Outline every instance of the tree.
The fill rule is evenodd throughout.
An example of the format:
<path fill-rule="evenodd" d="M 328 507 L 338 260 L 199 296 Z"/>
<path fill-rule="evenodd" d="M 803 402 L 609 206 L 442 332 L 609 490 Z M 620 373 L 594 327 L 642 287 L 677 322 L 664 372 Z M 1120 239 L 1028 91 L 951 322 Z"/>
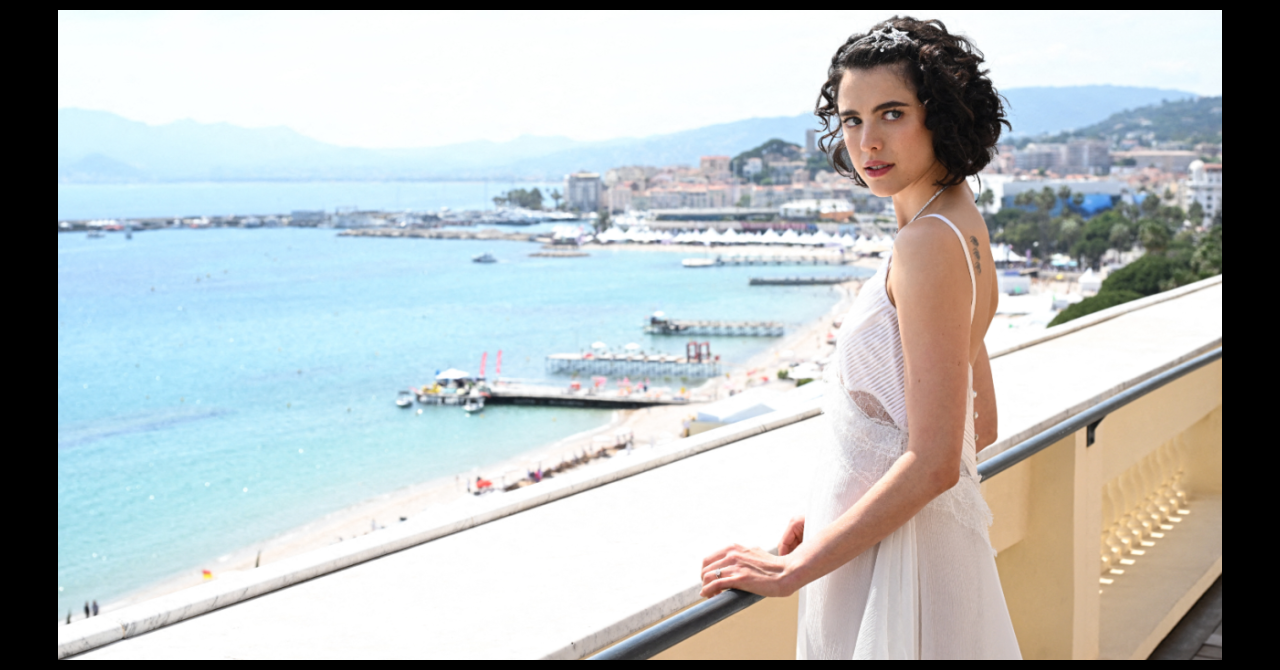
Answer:
<path fill-rule="evenodd" d="M 610 227 L 610 214 L 607 208 L 602 208 L 599 212 L 597 217 L 593 225 L 594 229 L 597 234 L 602 233 Z"/>
<path fill-rule="evenodd" d="M 744 208 L 749 207 L 751 199 L 749 194 L 745 193 L 741 195 L 736 204 L 737 207 Z"/>
<path fill-rule="evenodd" d="M 555 209 L 558 210 L 560 209 L 560 202 L 563 198 L 562 194 L 556 189 L 553 189 L 550 194 L 551 198 L 555 204 Z"/>
<path fill-rule="evenodd" d="M 1138 222 L 1138 230 L 1139 238 L 1144 248 L 1151 254 L 1162 255 L 1168 248 L 1172 240 L 1172 235 L 1163 222 L 1149 218 L 1145 218 Z"/>
<path fill-rule="evenodd" d="M 977 203 L 985 215 L 989 208 L 994 202 L 995 198 L 993 193 L 989 188 L 983 190 L 978 199 Z"/>
<path fill-rule="evenodd" d="M 1140 214 L 1144 216 L 1153 216 L 1159 211 L 1160 203 L 1159 199 L 1150 193 L 1146 193 L 1139 206 Z"/>
<path fill-rule="evenodd" d="M 1042 210 L 1046 214 L 1053 209 L 1057 202 L 1057 197 L 1052 188 L 1046 186 L 1035 196 L 1035 204 L 1038 209 Z"/>
<path fill-rule="evenodd" d="M 1117 225 L 1113 220 L 1119 216 L 1107 216 L 1110 212 L 1106 212 L 1089 220 L 1084 226 L 1079 238 L 1072 247 L 1070 253 L 1078 259 L 1084 259 L 1082 264 L 1094 269 L 1098 269 L 1102 257 L 1111 246 L 1111 234 L 1113 226 Z"/>
<path fill-rule="evenodd" d="M 1063 185 L 1058 189 L 1057 196 L 1064 204 L 1070 201 L 1072 192 L 1069 186 Z"/>
<path fill-rule="evenodd" d="M 1073 194 L 1071 201 L 1075 208 L 1080 208 L 1083 204 L 1085 198 L 1083 193 L 1078 192 Z"/>
<path fill-rule="evenodd" d="M 1203 224 L 1204 216 L 1203 206 L 1197 201 L 1193 201 L 1189 207 L 1187 212 L 1188 216 L 1187 218 L 1191 221 L 1193 225 L 1198 226 Z"/>

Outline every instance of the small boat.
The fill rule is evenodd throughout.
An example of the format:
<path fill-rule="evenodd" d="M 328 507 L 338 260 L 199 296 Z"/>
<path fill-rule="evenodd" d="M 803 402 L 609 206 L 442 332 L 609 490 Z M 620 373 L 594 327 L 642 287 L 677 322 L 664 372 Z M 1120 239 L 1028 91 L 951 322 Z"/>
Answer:
<path fill-rule="evenodd" d="M 95 230 L 87 233 L 87 238 L 94 239 L 98 238 L 102 238 L 105 236 L 101 231 Z"/>
<path fill-rule="evenodd" d="M 409 408 L 413 405 L 414 397 L 410 391 L 406 390 L 403 390 L 398 393 L 395 403 L 399 408 Z"/>
<path fill-rule="evenodd" d="M 473 257 L 471 261 L 478 263 L 494 263 L 498 260 L 490 253 L 487 252 Z"/>
<path fill-rule="evenodd" d="M 713 267 L 719 264 L 718 259 L 694 258 L 682 260 L 682 266 L 688 268 L 694 268 Z"/>
<path fill-rule="evenodd" d="M 483 397 L 477 396 L 468 396 L 463 406 L 464 411 L 470 414 L 481 412 L 484 408 L 484 401 Z"/>

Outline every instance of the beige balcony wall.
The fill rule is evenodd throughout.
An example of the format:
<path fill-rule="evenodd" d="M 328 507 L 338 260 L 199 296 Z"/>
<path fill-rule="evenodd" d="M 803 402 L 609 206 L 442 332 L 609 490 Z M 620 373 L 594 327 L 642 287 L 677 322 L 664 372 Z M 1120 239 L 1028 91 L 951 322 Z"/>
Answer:
<path fill-rule="evenodd" d="M 983 483 L 983 491 L 996 519 L 990 531 L 1001 579 L 1022 652 L 1026 658 L 1145 658 L 1221 572 L 1222 410 L 1222 364 L 1220 360 L 1151 393 L 1106 417 L 1097 427 L 1094 444 L 1087 447 L 1084 429 Z M 1119 575 L 1106 575 L 1112 584 L 1100 584 L 1103 484 L 1123 475 L 1155 450 L 1176 440 L 1181 441 L 1189 500 L 1184 520 L 1169 530 Z M 796 597 L 766 600 L 657 655 L 657 659 L 794 658 L 796 636 Z"/>

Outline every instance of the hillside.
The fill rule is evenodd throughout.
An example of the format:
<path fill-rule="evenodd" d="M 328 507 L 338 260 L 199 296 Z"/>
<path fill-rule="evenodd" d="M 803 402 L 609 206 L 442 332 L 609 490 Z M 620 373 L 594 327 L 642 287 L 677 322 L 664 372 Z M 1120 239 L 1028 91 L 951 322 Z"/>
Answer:
<path fill-rule="evenodd" d="M 249 129 L 225 123 L 204 124 L 188 120 L 153 126 L 101 111 L 58 109 L 58 177 L 60 182 L 101 182 L 254 180 L 558 179 L 568 172 L 582 169 L 600 171 L 619 165 L 696 164 L 700 155 L 737 155 L 772 137 L 802 145 L 806 129 L 817 127 L 817 119 L 809 112 L 786 117 L 748 119 L 649 137 L 582 142 L 563 137 L 522 137 L 506 142 L 476 141 L 436 147 L 386 150 L 335 146 L 310 138 L 284 127 Z M 1003 92 L 1009 101 L 1015 134 L 1025 136 L 1058 131 L 1078 125 L 1095 124 L 1117 113 L 1164 99 L 1187 98 L 1187 93 L 1148 88 L 1101 86 L 1009 89 Z"/>
<path fill-rule="evenodd" d="M 1156 141 L 1173 141 L 1191 144 L 1202 142 L 1222 143 L 1222 96 L 1172 101 L 1119 112 L 1100 122 L 1079 129 L 1068 136 L 1104 138 L 1124 137 L 1132 133 L 1138 135 L 1153 134 Z"/>

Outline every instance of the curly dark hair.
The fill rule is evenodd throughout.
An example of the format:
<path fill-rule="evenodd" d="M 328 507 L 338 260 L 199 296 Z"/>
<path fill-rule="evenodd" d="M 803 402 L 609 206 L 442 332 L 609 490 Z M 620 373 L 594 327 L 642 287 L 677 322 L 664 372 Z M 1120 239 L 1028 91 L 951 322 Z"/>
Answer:
<path fill-rule="evenodd" d="M 895 17 L 874 26 L 870 32 L 851 35 L 832 57 L 827 80 L 821 89 L 815 111 L 823 126 L 819 146 L 835 170 L 861 186 L 867 186 L 854 168 L 844 145 L 837 101 L 837 92 L 844 73 L 852 69 L 867 69 L 883 65 L 898 65 L 926 109 L 926 126 L 933 134 L 933 147 L 936 158 L 948 172 L 936 185 L 954 185 L 983 169 L 991 159 L 1001 133 L 1001 124 L 1012 129 L 1006 118 L 1005 101 L 996 90 L 981 65 L 984 61 L 983 54 L 966 37 L 949 33 L 941 20 L 920 21 L 911 17 Z M 909 39 L 893 40 L 891 31 L 903 31 Z"/>

